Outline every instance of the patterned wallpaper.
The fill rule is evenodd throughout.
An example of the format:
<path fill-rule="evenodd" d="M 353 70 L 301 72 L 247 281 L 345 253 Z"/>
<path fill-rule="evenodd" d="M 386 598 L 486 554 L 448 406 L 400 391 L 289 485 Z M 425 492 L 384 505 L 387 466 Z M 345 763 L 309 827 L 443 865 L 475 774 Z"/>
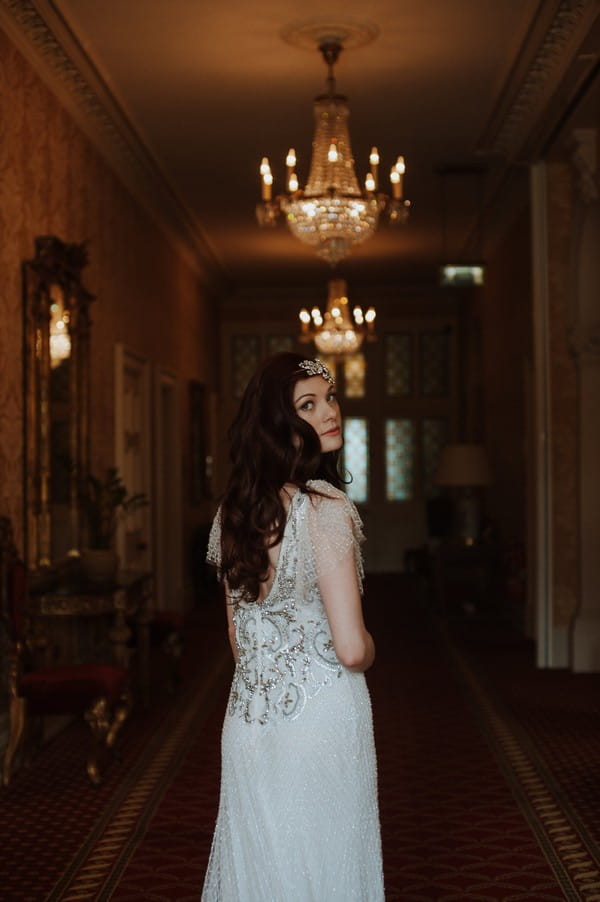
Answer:
<path fill-rule="evenodd" d="M 181 376 L 182 405 L 188 378 L 210 383 L 214 372 L 214 328 L 195 273 L 148 215 L 142 210 L 53 95 L 0 30 L 0 91 L 3 101 L 0 122 L 0 315 L 0 513 L 12 517 L 17 545 L 22 547 L 22 396 L 21 261 L 33 256 L 35 236 L 52 233 L 66 242 L 89 241 L 90 264 L 84 271 L 84 284 L 97 298 L 92 307 L 92 465 L 111 463 L 113 444 L 113 352 L 115 342 L 122 342 L 155 363 L 170 368 Z M 181 447 L 188 448 L 186 435 Z"/>

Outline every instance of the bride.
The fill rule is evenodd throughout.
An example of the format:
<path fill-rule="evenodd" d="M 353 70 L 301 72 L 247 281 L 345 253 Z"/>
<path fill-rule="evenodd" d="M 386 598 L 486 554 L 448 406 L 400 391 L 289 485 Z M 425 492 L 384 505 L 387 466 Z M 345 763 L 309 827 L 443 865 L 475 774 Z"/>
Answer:
<path fill-rule="evenodd" d="M 203 902 L 376 902 L 384 900 L 375 754 L 370 700 L 364 674 L 374 661 L 374 641 L 364 625 L 362 610 L 362 526 L 356 509 L 342 491 L 337 461 L 342 444 L 341 417 L 333 379 L 323 362 L 283 352 L 267 359 L 249 383 L 230 431 L 232 475 L 211 531 L 208 555 L 224 584 L 229 634 L 236 665 L 222 733 L 222 769 L 219 811 L 202 896 Z"/>

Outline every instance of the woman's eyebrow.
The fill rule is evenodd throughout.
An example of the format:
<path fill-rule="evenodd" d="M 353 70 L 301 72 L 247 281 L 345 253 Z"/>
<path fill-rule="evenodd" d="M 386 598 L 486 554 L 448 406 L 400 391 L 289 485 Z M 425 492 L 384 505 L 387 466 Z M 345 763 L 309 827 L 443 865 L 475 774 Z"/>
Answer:
<path fill-rule="evenodd" d="M 304 394 L 298 397 L 295 401 L 295 403 L 297 403 L 301 400 L 306 397 L 316 397 L 315 393 L 304 393 Z"/>

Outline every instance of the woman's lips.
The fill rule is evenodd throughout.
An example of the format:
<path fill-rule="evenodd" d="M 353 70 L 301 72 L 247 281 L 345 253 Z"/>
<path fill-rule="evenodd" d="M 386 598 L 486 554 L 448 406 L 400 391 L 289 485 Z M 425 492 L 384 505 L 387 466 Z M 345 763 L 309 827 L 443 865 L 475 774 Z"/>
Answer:
<path fill-rule="evenodd" d="M 341 428 L 337 427 L 334 427 L 334 428 L 322 434 L 323 436 L 340 434 L 339 433 Z"/>

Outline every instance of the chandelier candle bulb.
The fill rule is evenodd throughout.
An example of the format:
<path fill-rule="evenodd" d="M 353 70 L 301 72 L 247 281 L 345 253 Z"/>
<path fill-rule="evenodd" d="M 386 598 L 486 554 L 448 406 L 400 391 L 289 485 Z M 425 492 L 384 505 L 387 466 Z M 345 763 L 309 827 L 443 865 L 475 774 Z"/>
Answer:
<path fill-rule="evenodd" d="M 295 150 L 294 148 L 290 148 L 287 155 L 286 160 L 286 165 L 289 170 L 294 170 L 296 166 L 297 160 Z"/>
<path fill-rule="evenodd" d="M 401 178 L 400 174 L 397 169 L 393 167 L 390 173 L 390 180 L 392 187 L 392 193 L 394 199 L 401 199 Z"/>
<path fill-rule="evenodd" d="M 373 185 L 371 189 L 367 184 L 367 190 L 374 191 L 378 189 L 378 166 L 380 161 L 377 147 L 373 146 L 371 150 L 369 160 L 371 168 L 371 174 Z"/>
<path fill-rule="evenodd" d="M 335 143 L 331 143 L 329 148 L 328 155 L 328 161 L 331 163 L 336 163 L 338 160 L 338 152 Z"/>
<path fill-rule="evenodd" d="M 406 169 L 404 158 L 403 156 L 398 156 L 395 166 L 395 168 L 399 175 L 399 188 L 400 192 L 399 197 L 401 198 L 403 195 L 403 177 L 405 173 Z"/>
<path fill-rule="evenodd" d="M 310 315 L 306 308 L 302 308 L 299 313 L 299 318 L 301 322 L 301 340 L 310 340 L 309 326 L 311 319 Z"/>
<path fill-rule="evenodd" d="M 273 177 L 270 171 L 265 172 L 262 178 L 262 201 L 270 201 L 272 196 L 272 189 Z"/>
<path fill-rule="evenodd" d="M 375 192 L 377 185 L 373 173 L 368 173 L 365 179 L 365 186 L 366 190 L 370 192 Z"/>
<path fill-rule="evenodd" d="M 268 157 L 263 157 L 261 161 L 260 172 L 261 176 L 263 176 L 271 171 L 269 162 Z"/>

